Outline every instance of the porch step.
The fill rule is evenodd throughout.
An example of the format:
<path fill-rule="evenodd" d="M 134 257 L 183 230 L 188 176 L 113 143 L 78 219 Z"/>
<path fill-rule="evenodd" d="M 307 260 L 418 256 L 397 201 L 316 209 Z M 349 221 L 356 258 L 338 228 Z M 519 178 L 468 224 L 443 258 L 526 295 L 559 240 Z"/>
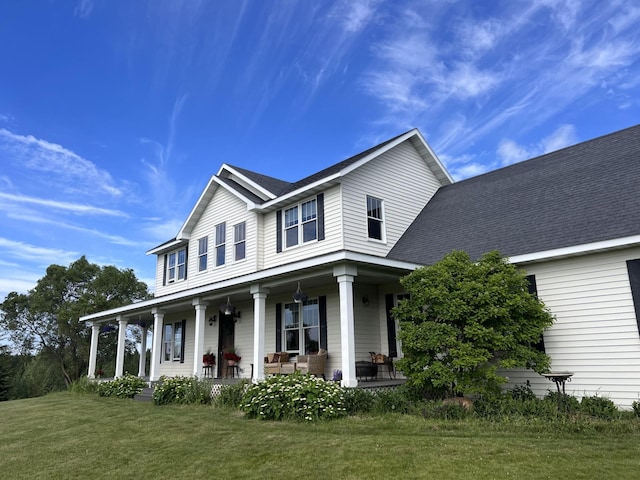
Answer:
<path fill-rule="evenodd" d="M 152 396 L 153 394 L 153 388 L 145 387 L 140 393 L 134 396 L 134 400 L 145 402 L 152 402 L 153 400 Z"/>

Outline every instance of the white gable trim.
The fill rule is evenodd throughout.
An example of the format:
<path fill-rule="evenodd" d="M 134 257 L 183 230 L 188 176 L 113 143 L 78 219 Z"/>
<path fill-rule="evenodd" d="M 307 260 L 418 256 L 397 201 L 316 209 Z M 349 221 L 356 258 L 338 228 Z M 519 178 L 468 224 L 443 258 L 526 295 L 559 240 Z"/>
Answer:
<path fill-rule="evenodd" d="M 368 155 L 348 166 L 336 173 L 320 179 L 310 184 L 267 202 L 258 208 L 262 210 L 267 210 L 281 203 L 285 203 L 307 191 L 313 191 L 319 187 L 328 185 L 362 166 L 402 143 L 414 137 L 418 139 L 419 143 L 425 148 L 431 158 L 425 158 L 424 154 L 419 152 L 431 170 L 435 169 L 434 174 L 438 178 L 445 177 L 449 183 L 455 182 L 417 129 L 413 129 L 386 145 L 372 152 Z"/>
<path fill-rule="evenodd" d="M 255 182 L 246 176 L 239 172 L 234 168 L 225 163 L 224 162 L 216 175 L 220 177 L 225 170 L 234 175 L 241 178 L 245 182 L 252 187 L 258 191 L 264 194 L 267 198 L 274 199 L 276 198 L 276 195 L 271 192 Z"/>
<path fill-rule="evenodd" d="M 625 237 L 597 242 L 549 250 L 514 256 L 509 258 L 509 263 L 521 264 L 565 257 L 583 255 L 607 250 L 623 248 L 640 245 L 640 235 Z"/>

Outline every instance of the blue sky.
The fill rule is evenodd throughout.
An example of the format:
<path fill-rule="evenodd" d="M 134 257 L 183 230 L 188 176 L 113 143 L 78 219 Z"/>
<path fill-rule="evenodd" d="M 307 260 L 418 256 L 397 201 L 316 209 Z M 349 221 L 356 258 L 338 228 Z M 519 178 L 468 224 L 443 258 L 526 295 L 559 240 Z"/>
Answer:
<path fill-rule="evenodd" d="M 9 291 L 27 292 L 51 263 L 66 265 L 85 254 L 91 262 L 131 268 L 153 288 L 154 257 L 145 256 L 145 251 L 175 236 L 211 175 L 225 162 L 291 181 L 296 180 L 416 126 L 455 178 L 461 179 L 639 123 L 640 113 L 640 5 L 631 1 L 476 1 L 307 1 L 85 0 L 75 1 L 0 2 L 0 302 Z"/>

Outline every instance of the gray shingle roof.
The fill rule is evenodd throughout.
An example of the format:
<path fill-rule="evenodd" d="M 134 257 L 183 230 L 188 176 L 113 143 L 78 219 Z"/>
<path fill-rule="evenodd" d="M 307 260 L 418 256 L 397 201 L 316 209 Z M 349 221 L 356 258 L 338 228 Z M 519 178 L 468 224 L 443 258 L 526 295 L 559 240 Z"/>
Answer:
<path fill-rule="evenodd" d="M 409 228 L 389 253 L 387 257 L 423 264 L 434 264 L 451 250 L 464 250 L 473 258 L 478 258 L 482 253 L 495 249 L 508 256 L 520 255 L 640 234 L 640 125 L 638 125 L 526 161 L 440 188 Z"/>
<path fill-rule="evenodd" d="M 291 183 L 272 177 L 258 173 L 232 165 L 229 165 L 234 169 L 270 192 L 277 196 L 281 195 L 286 190 L 290 187 Z"/>

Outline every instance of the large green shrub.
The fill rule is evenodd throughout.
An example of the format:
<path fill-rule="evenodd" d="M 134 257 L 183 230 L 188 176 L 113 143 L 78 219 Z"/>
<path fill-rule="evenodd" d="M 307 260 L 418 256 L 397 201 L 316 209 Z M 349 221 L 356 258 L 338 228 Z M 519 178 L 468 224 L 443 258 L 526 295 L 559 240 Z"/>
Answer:
<path fill-rule="evenodd" d="M 292 419 L 306 421 L 313 421 L 323 419 L 332 419 L 346 416 L 347 412 L 344 405 L 344 390 L 338 383 L 325 381 L 316 377 L 297 373 L 292 375 L 273 376 L 249 387 L 243 397 L 240 407 L 250 418 L 257 418 L 265 420 L 271 420 Z"/>
<path fill-rule="evenodd" d="M 109 397 L 128 398 L 132 398 L 137 394 L 141 392 L 146 385 L 146 382 L 140 378 L 126 373 L 123 377 L 117 378 L 111 381 L 99 383 L 97 390 L 100 396 Z"/>
<path fill-rule="evenodd" d="M 344 393 L 344 404 L 348 415 L 352 415 L 369 413 L 372 410 L 376 395 L 364 389 L 356 388 L 347 388 Z"/>
<path fill-rule="evenodd" d="M 72 383 L 69 388 L 70 391 L 77 394 L 93 394 L 97 393 L 98 389 L 98 384 L 95 380 L 89 379 L 86 375 L 77 380 Z"/>
<path fill-rule="evenodd" d="M 211 403 L 211 385 L 207 380 L 199 379 L 195 377 L 179 377 L 161 377 L 159 384 L 154 388 L 153 397 L 153 401 L 155 405 L 173 404 L 207 404 Z"/>
<path fill-rule="evenodd" d="M 584 396 L 580 403 L 580 411 L 585 414 L 594 417 L 609 420 L 617 418 L 620 413 L 613 401 L 608 398 L 596 395 L 592 396 Z"/>

